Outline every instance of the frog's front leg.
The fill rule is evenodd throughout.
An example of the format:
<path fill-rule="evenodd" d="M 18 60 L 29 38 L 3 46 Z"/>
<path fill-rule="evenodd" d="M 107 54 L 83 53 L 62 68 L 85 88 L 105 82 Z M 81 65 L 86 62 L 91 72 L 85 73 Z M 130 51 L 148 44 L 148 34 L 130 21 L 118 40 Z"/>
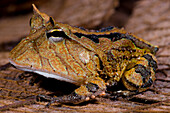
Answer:
<path fill-rule="evenodd" d="M 38 96 L 44 98 L 45 98 L 51 101 L 46 105 L 48 106 L 53 103 L 57 102 L 58 103 L 72 103 L 76 104 L 86 101 L 93 99 L 98 96 L 103 96 L 105 95 L 106 87 L 105 83 L 102 78 L 96 77 L 91 77 L 87 79 L 84 84 L 83 84 L 73 92 L 71 94 L 59 97 L 52 97 L 41 95 Z"/>

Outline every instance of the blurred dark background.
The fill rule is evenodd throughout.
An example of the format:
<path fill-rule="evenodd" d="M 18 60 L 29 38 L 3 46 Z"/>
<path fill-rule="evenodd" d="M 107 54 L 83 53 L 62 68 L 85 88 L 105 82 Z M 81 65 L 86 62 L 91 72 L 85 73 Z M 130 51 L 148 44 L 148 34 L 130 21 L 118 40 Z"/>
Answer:
<path fill-rule="evenodd" d="M 56 21 L 61 22 L 62 22 L 75 26 L 79 26 L 84 27 L 88 29 L 99 29 L 103 27 L 111 26 L 115 26 L 120 28 L 123 27 L 127 23 L 128 19 L 132 13 L 134 7 L 136 2 L 140 0 L 85 0 L 33 0 L 1 0 L 0 3 L 0 43 L 4 42 L 13 41 L 17 40 L 26 35 L 28 35 L 29 31 L 29 20 L 31 17 L 33 13 L 32 12 L 32 4 L 35 4 L 38 8 L 41 11 L 53 17 Z"/>

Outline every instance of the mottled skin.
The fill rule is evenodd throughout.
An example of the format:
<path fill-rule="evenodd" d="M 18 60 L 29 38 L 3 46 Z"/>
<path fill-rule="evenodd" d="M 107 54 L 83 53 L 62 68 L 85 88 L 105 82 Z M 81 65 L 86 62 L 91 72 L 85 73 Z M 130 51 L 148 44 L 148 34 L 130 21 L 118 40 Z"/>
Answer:
<path fill-rule="evenodd" d="M 111 27 L 105 28 L 98 31 L 91 31 L 77 27 L 73 27 L 69 25 L 56 22 L 50 17 L 46 14 L 42 13 L 33 5 L 34 9 L 34 14 L 30 21 L 31 29 L 30 34 L 19 43 L 10 53 L 9 59 L 12 64 L 16 67 L 22 70 L 38 73 L 44 76 L 66 81 L 81 86 L 71 94 L 61 97 L 52 98 L 45 96 L 41 95 L 41 97 L 48 98 L 52 101 L 48 104 L 55 102 L 64 103 L 78 103 L 92 99 L 93 99 L 97 96 L 104 96 L 107 86 L 111 87 L 122 81 L 128 92 L 139 92 L 144 91 L 150 87 L 155 79 L 155 71 L 157 67 L 157 63 L 156 59 L 154 55 L 157 52 L 158 48 L 152 45 L 146 41 L 130 33 L 128 33 L 124 30 Z"/>

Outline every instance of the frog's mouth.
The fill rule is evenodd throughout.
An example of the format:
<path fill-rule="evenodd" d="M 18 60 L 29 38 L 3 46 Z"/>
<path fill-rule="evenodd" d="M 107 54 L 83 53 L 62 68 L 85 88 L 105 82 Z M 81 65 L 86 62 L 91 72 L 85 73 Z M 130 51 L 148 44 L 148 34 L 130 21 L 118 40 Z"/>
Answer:
<path fill-rule="evenodd" d="M 40 70 L 30 69 L 26 67 L 22 66 L 19 65 L 10 59 L 9 60 L 9 61 L 14 67 L 23 71 L 31 72 L 36 73 L 45 77 L 49 78 L 53 78 L 58 80 L 65 81 L 67 82 L 76 84 L 77 82 L 67 78 L 63 77 L 60 75 L 56 74 L 43 71 Z"/>

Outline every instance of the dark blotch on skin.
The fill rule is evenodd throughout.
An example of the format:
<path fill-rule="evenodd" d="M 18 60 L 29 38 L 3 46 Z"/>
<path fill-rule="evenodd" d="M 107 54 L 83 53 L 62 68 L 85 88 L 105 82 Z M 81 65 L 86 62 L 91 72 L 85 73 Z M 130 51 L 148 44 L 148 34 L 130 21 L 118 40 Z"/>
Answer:
<path fill-rule="evenodd" d="M 117 37 L 117 39 L 116 37 L 114 41 L 116 41 L 124 38 L 125 39 L 131 40 L 135 45 L 137 47 L 141 48 L 142 49 L 146 48 L 150 50 L 152 54 L 153 52 L 155 54 L 158 50 L 158 48 L 157 47 L 153 47 L 149 44 L 147 44 L 144 42 L 139 40 L 131 35 L 127 34 L 121 34 L 122 35 Z"/>
<path fill-rule="evenodd" d="M 148 69 L 146 69 L 146 67 L 140 64 L 137 64 L 135 67 L 135 71 L 136 73 L 140 73 L 143 79 L 143 83 L 145 83 L 145 79 L 149 77 L 151 75 L 151 71 Z"/>
<path fill-rule="evenodd" d="M 158 50 L 158 48 L 153 46 L 151 46 L 151 45 L 139 40 L 139 39 L 136 38 L 131 35 L 127 34 L 129 33 L 123 34 L 122 34 L 118 32 L 112 32 L 109 34 L 95 35 L 97 34 L 84 34 L 76 32 L 76 33 L 73 34 L 75 35 L 79 38 L 81 38 L 83 36 L 88 38 L 94 42 L 97 43 L 99 43 L 99 38 L 107 38 L 114 42 L 115 41 L 121 40 L 122 39 L 126 39 L 130 40 L 134 43 L 136 47 L 143 49 L 148 49 L 152 52 L 151 53 L 155 54 Z M 113 29 L 112 27 L 107 27 L 109 28 L 104 28 L 96 32 L 103 32 Z"/>
<path fill-rule="evenodd" d="M 151 86 L 153 82 L 153 81 L 150 77 L 149 79 L 145 84 L 140 87 L 142 88 L 146 88 Z"/>
<path fill-rule="evenodd" d="M 157 68 L 157 62 L 153 59 L 151 55 L 147 54 L 146 54 L 143 56 L 146 60 L 147 58 L 147 60 L 149 64 L 149 66 L 151 66 L 155 72 Z"/>
<path fill-rule="evenodd" d="M 96 43 L 99 43 L 99 38 L 107 38 L 111 40 L 112 41 L 118 40 L 120 38 L 121 34 L 119 33 L 113 33 L 100 35 L 92 34 L 90 34 L 86 35 L 88 34 L 76 33 L 78 32 L 74 33 L 74 35 L 75 35 L 79 38 L 83 37 L 82 36 L 86 37 Z"/>
<path fill-rule="evenodd" d="M 87 35 L 80 33 L 74 33 L 74 35 L 75 35 L 79 38 L 83 37 L 82 36 L 86 37 L 96 43 L 99 43 L 99 39 L 98 39 L 97 35 L 93 34 L 89 35 Z"/>

